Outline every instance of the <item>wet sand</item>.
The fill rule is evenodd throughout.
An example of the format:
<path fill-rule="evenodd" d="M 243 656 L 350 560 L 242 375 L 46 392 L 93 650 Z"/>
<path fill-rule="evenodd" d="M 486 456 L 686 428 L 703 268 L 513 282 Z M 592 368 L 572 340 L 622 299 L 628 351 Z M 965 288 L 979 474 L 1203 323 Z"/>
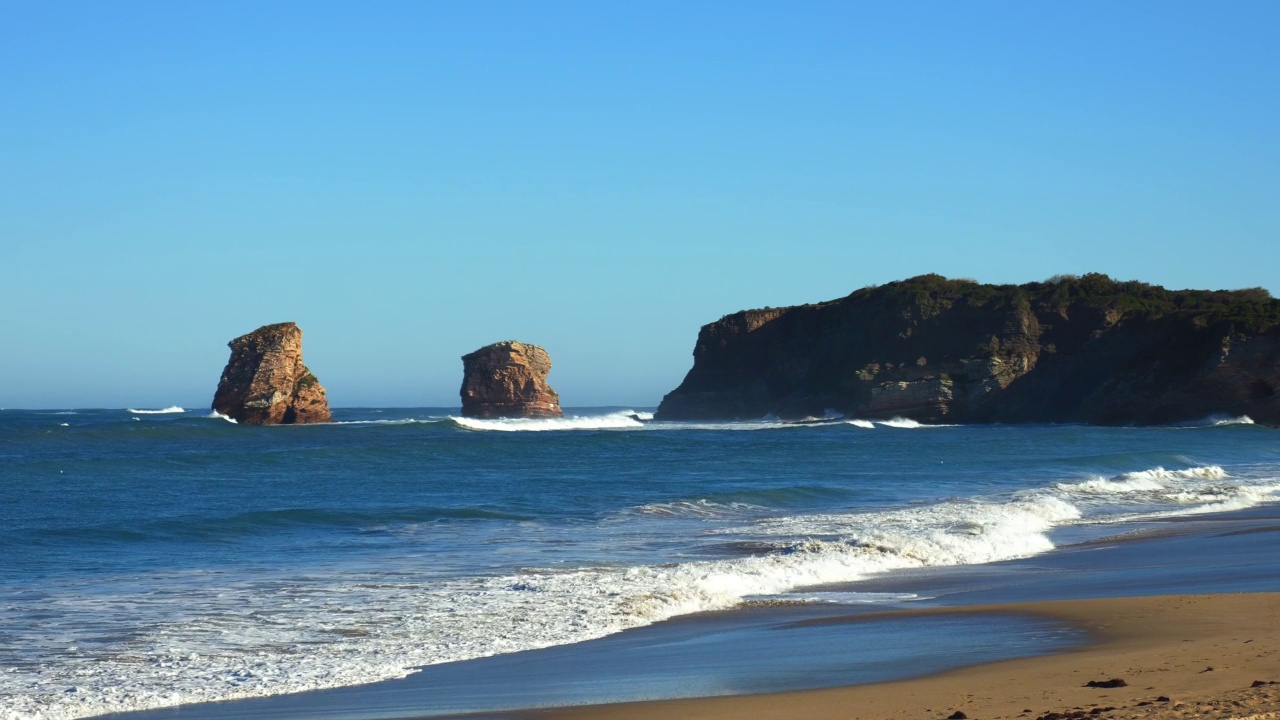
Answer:
<path fill-rule="evenodd" d="M 1116 718 L 1280 718 L 1280 684 L 1261 684 L 1280 680 L 1280 593 L 1244 593 L 1229 595 L 1187 595 L 1054 601 L 912 611 L 913 615 L 988 613 L 1031 613 L 1068 622 L 1093 634 L 1093 643 L 1058 654 L 979 665 L 910 680 L 842 688 L 745 696 L 619 704 L 525 712 L 515 717 L 545 720 L 649 720 L 656 717 L 708 720 L 800 720 L 946 718 L 959 711 L 972 719 L 1035 718 L 1062 716 Z M 1125 680 L 1125 687 L 1105 688 L 1086 687 L 1089 681 Z M 869 616 L 860 614 L 848 621 L 864 622 Z"/>
<path fill-rule="evenodd" d="M 457 717 L 552 720 L 648 718 L 822 719 L 829 718 L 946 718 L 958 711 L 973 719 L 1069 716 L 1115 718 L 1280 718 L 1280 685 L 1250 686 L 1256 681 L 1280 681 L 1280 518 L 1274 505 L 1242 512 L 1150 523 L 1117 537 L 1059 539 L 1058 551 L 1004 563 L 902 572 L 830 589 L 912 596 L 917 599 L 881 605 L 769 605 L 684 617 L 585 643 L 426 668 L 404 679 L 316 692 L 177 707 L 109 716 L 137 720 L 366 720 Z M 1126 688 L 1084 688 L 1086 682 L 1123 678 Z"/>

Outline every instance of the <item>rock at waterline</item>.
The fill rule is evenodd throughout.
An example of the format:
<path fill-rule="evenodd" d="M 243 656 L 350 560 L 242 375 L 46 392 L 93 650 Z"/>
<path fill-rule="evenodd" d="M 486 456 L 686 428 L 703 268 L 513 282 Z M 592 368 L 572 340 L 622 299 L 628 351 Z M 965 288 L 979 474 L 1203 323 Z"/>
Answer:
<path fill-rule="evenodd" d="M 562 413 L 557 393 L 547 384 L 546 379 L 551 367 L 549 355 L 543 348 L 515 341 L 505 341 L 486 346 L 462 357 L 464 368 L 464 377 L 460 392 L 463 416 L 478 418 L 533 418 L 560 417 Z"/>
<path fill-rule="evenodd" d="M 315 376 L 302 362 L 302 331 L 295 323 L 285 322 L 261 327 L 230 342 L 231 356 L 221 376 L 212 405 L 212 409 L 243 424 L 261 425 L 317 423 L 330 421 L 331 414 L 325 391 Z"/>

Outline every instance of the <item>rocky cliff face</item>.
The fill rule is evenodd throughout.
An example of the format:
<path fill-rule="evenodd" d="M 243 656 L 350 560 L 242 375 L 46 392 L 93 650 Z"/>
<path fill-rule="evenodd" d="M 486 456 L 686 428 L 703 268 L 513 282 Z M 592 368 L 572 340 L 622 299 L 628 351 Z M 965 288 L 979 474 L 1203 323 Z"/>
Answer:
<path fill-rule="evenodd" d="M 292 322 L 265 326 L 229 342 L 231 356 L 222 374 L 213 402 L 213 409 L 241 423 L 256 425 L 329 422 L 331 415 L 324 389 L 302 361 L 302 331 Z"/>
<path fill-rule="evenodd" d="M 543 348 L 514 341 L 507 341 L 489 345 L 462 357 L 464 368 L 464 377 L 461 389 L 462 414 L 467 417 L 487 418 L 506 417 L 560 417 L 562 413 L 556 392 L 545 382 L 552 365 L 549 356 Z"/>
<path fill-rule="evenodd" d="M 1280 423 L 1280 303 L 1260 289 L 1236 291 L 1177 291 L 1093 274 L 1022 285 L 984 285 L 930 275 L 858 291 L 843 299 L 813 305 L 739 312 L 702 327 L 694 353 L 694 365 L 681 385 L 665 397 L 656 415 L 661 419 L 755 418 L 771 413 L 785 418 L 818 415 L 829 409 L 860 418 L 906 417 L 931 422 L 1019 422 L 1160 423 L 1202 418 L 1212 414 L 1248 415 L 1258 422 Z"/>

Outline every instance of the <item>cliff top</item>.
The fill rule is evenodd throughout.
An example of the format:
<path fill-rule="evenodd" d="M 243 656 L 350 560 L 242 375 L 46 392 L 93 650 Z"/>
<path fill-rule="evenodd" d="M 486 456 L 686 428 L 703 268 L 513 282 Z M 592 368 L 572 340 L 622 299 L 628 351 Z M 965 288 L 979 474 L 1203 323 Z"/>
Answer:
<path fill-rule="evenodd" d="M 841 299 L 789 307 L 748 310 L 724 316 L 722 322 L 741 317 L 748 331 L 796 308 L 819 308 L 841 303 L 882 300 L 887 302 L 924 304 L 940 302 L 982 306 L 994 302 L 999 305 L 1024 303 L 1042 308 L 1064 310 L 1069 307 L 1086 307 L 1102 311 L 1116 311 L 1125 316 L 1153 319 L 1172 314 L 1201 318 L 1207 324 L 1232 323 L 1239 332 L 1263 332 L 1280 324 L 1280 300 L 1274 299 L 1266 289 L 1258 287 L 1234 290 L 1172 290 L 1139 281 L 1117 281 L 1102 273 L 1090 273 L 1083 275 L 1058 275 L 1044 281 L 1021 284 L 985 284 L 969 279 L 950 279 L 937 274 L 926 274 L 877 286 L 867 286 Z"/>
<path fill-rule="evenodd" d="M 249 333 L 240 336 L 229 341 L 228 345 L 232 346 L 239 342 L 249 339 L 262 337 L 269 338 L 282 337 L 294 333 L 301 334 L 301 330 L 295 322 L 282 322 L 262 326 Z"/>
<path fill-rule="evenodd" d="M 463 356 L 462 359 L 466 360 L 471 357 L 496 350 L 510 350 L 517 353 L 523 353 L 527 354 L 531 351 L 540 351 L 546 355 L 545 349 L 539 346 L 514 340 L 508 340 L 489 344 Z"/>

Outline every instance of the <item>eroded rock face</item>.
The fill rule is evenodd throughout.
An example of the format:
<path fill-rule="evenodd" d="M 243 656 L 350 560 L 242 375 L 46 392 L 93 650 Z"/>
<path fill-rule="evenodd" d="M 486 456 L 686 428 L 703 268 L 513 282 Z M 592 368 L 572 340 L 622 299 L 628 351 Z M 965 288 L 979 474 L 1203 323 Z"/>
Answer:
<path fill-rule="evenodd" d="M 331 414 L 324 389 L 302 361 L 302 332 L 296 324 L 289 322 L 264 326 L 229 342 L 231 356 L 222 374 L 212 405 L 214 410 L 230 417 L 240 423 L 257 425 L 329 422 Z"/>
<path fill-rule="evenodd" d="M 552 365 L 549 356 L 543 348 L 514 341 L 507 341 L 489 345 L 462 357 L 464 368 L 464 377 L 461 389 L 462 416 L 481 418 L 560 417 L 562 413 L 557 394 L 545 381 Z"/>
<path fill-rule="evenodd" d="M 664 398 L 655 416 L 661 419 L 698 419 L 818 416 L 830 408 L 851 417 L 878 418 L 900 416 L 927 422 L 1082 422 L 1103 424 L 1164 423 L 1198 419 L 1215 414 L 1247 415 L 1257 422 L 1280 424 L 1280 302 L 1261 289 L 1234 291 L 1173 291 L 1139 282 L 1119 282 L 1094 274 L 1019 285 L 988 285 L 930 275 L 860 290 L 842 299 L 811 305 L 738 312 L 702 328 L 694 352 L 694 364 L 682 384 Z"/>

